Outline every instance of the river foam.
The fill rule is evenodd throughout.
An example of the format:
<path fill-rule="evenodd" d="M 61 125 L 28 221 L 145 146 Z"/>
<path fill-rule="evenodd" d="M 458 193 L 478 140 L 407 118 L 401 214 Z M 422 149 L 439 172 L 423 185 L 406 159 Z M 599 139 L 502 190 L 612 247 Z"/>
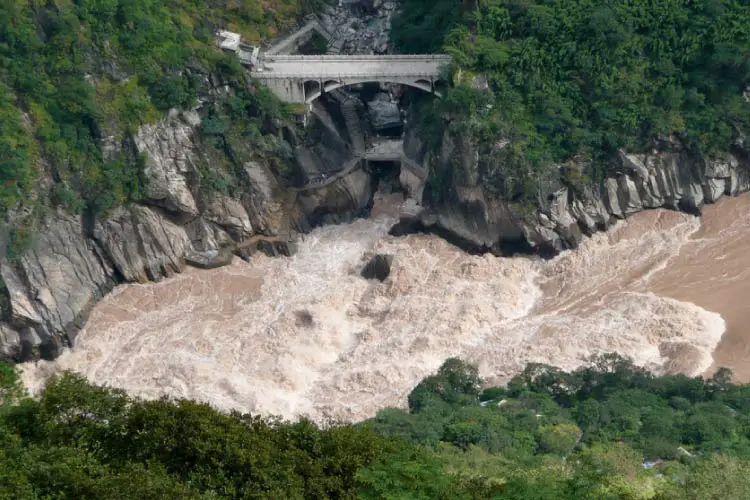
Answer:
<path fill-rule="evenodd" d="M 161 283 L 124 285 L 98 303 L 74 348 L 55 361 L 25 365 L 23 377 L 30 389 L 37 390 L 51 373 L 68 369 L 82 373 L 93 382 L 124 388 L 130 393 L 152 399 L 164 395 L 204 400 L 220 408 L 296 417 L 304 414 L 316 420 L 355 420 L 368 417 L 384 406 L 404 406 L 406 395 L 418 381 L 435 370 L 449 356 L 459 356 L 475 363 L 490 383 L 504 382 L 528 362 L 542 362 L 573 370 L 595 353 L 616 351 L 651 369 L 700 374 L 712 365 L 712 353 L 726 327 L 721 316 L 694 304 L 651 291 L 650 282 L 667 268 L 701 227 L 698 218 L 665 210 L 641 214 L 583 242 L 580 248 L 549 260 L 468 255 L 435 236 L 418 234 L 396 239 L 386 234 L 394 219 L 385 212 L 378 218 L 316 229 L 302 241 L 294 258 L 254 257 L 250 264 L 237 260 L 229 267 L 207 271 L 193 269 Z M 374 252 L 395 255 L 391 276 L 383 283 L 363 280 L 358 272 Z"/>

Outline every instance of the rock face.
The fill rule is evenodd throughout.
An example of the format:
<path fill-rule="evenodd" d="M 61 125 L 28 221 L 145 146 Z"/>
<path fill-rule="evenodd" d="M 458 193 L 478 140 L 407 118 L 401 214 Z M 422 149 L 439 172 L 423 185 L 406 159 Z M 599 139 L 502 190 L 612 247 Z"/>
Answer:
<path fill-rule="evenodd" d="M 16 331 L 4 325 L 0 325 L 0 358 L 13 359 L 21 358 L 22 356 L 21 340 L 19 332 Z"/>
<path fill-rule="evenodd" d="M 230 264 L 234 258 L 232 252 L 227 249 L 223 249 L 221 250 L 209 251 L 200 253 L 196 252 L 188 252 L 185 257 L 186 264 L 202 269 L 212 269 L 222 267 Z"/>
<path fill-rule="evenodd" d="M 134 137 L 136 152 L 146 157 L 144 172 L 148 180 L 146 194 L 153 202 L 172 212 L 185 215 L 189 218 L 197 216 L 199 212 L 196 203 L 185 176 L 194 167 L 195 161 L 193 153 L 193 127 L 178 119 L 178 113 L 172 111 L 169 116 L 157 124 L 144 125 Z"/>
<path fill-rule="evenodd" d="M 373 256 L 366 266 L 363 269 L 361 273 L 365 279 L 376 279 L 382 282 L 390 275 L 391 266 L 393 261 L 393 255 L 376 254 L 378 255 Z"/>
<path fill-rule="evenodd" d="M 240 202 L 225 195 L 220 194 L 216 194 L 207 204 L 204 214 L 205 219 L 225 229 L 234 239 L 241 240 L 250 236 L 253 232 L 253 228 L 246 210 Z"/>
<path fill-rule="evenodd" d="M 367 103 L 368 110 L 371 124 L 375 130 L 379 130 L 401 126 L 401 112 L 397 103 L 382 99 L 377 99 Z"/>
<path fill-rule="evenodd" d="M 428 200 L 429 209 L 422 213 L 419 227 L 448 237 L 468 250 L 490 251 L 495 253 L 534 252 L 550 257 L 563 250 L 577 247 L 583 236 L 609 227 L 613 222 L 645 209 L 663 207 L 699 214 L 704 203 L 713 203 L 723 195 L 734 195 L 750 190 L 750 151 L 738 147 L 721 159 L 708 159 L 696 157 L 672 144 L 665 148 L 646 154 L 631 154 L 621 150 L 613 170 L 618 173 L 597 184 L 566 185 L 560 178 L 550 180 L 541 208 L 532 212 L 505 201 L 501 197 L 488 195 L 478 174 L 480 157 L 478 150 L 467 141 L 456 144 L 454 139 L 444 138 L 441 151 L 433 157 L 424 154 L 420 144 L 413 148 L 406 133 L 405 151 L 412 161 L 432 166 L 432 176 L 436 171 L 451 172 L 452 178 L 448 196 Z"/>
<path fill-rule="evenodd" d="M 134 205 L 130 207 L 117 210 L 114 214 L 104 221 L 96 223 L 93 233 L 93 238 L 105 252 L 108 262 L 112 263 L 124 280 L 128 282 L 143 282 L 157 280 L 180 271 L 183 263 L 183 257 L 190 244 L 185 229 L 167 219 L 155 210 L 147 207 Z"/>
<path fill-rule="evenodd" d="M 391 26 L 391 20 L 397 8 L 396 2 L 379 0 L 342 0 L 337 5 L 325 5 L 320 17 L 323 24 L 332 35 L 332 39 L 327 52 L 333 54 L 385 54 L 388 50 L 389 34 Z"/>
<path fill-rule="evenodd" d="M 100 248 L 84 236 L 80 219 L 63 213 L 58 213 L 49 219 L 41 231 L 32 248 L 23 255 L 15 265 L 3 262 L 0 272 L 7 289 L 9 308 L 7 322 L 0 326 L 6 344 L 0 350 L 10 351 L 13 357 L 32 358 L 40 356 L 47 359 L 56 357 L 61 348 L 74 342 L 75 336 L 91 306 L 115 285 L 115 270 L 104 257 Z"/>
<path fill-rule="evenodd" d="M 254 160 L 251 152 L 235 151 L 231 161 L 241 161 L 239 179 L 233 197 L 219 193 L 207 194 L 200 189 L 201 170 L 213 168 L 195 132 L 201 121 L 196 112 L 173 112 L 158 123 L 144 126 L 128 140 L 137 154 L 145 154 L 144 174 L 148 180 L 143 203 L 119 208 L 94 220 L 61 212 L 50 215 L 36 232 L 31 247 L 12 263 L 3 258 L 0 270 L 0 359 L 24 360 L 56 357 L 64 347 L 72 345 L 92 305 L 118 283 L 155 281 L 180 272 L 186 263 L 205 268 L 228 264 L 237 243 L 258 235 L 269 235 L 275 242 L 266 252 L 291 254 L 295 249 L 289 239 L 294 199 L 287 200 L 266 166 Z M 110 149 L 114 150 L 122 146 L 113 142 Z"/>
<path fill-rule="evenodd" d="M 362 169 L 358 169 L 323 188 L 299 193 L 298 200 L 300 208 L 305 215 L 307 223 L 311 226 L 326 224 L 347 222 L 358 216 L 366 216 L 371 208 L 373 198 L 372 179 L 370 175 Z"/>

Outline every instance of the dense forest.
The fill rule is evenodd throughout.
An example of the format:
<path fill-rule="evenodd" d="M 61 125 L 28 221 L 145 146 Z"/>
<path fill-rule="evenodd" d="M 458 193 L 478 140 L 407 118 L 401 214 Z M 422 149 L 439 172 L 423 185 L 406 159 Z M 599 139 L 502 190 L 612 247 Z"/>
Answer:
<path fill-rule="evenodd" d="M 655 376 L 614 355 L 594 357 L 591 365 L 569 373 L 548 366 L 530 365 L 504 387 L 484 388 L 476 368 L 457 359 L 448 359 L 437 373 L 421 381 L 408 396 L 408 409 L 383 409 L 372 419 L 358 424 L 318 426 L 303 419 L 294 423 L 237 413 L 223 414 L 206 405 L 190 401 L 140 401 L 114 389 L 92 386 L 79 376 L 66 374 L 52 380 L 37 400 L 24 397 L 12 366 L 0 366 L 0 498 L 134 498 L 232 498 L 495 499 L 743 499 L 750 489 L 750 385 L 732 385 L 727 369 L 708 380 L 683 376 Z"/>
<path fill-rule="evenodd" d="M 403 52 L 444 51 L 453 56 L 453 87 L 444 99 L 432 101 L 419 112 L 425 138 L 441 139 L 444 131 L 470 134 L 487 149 L 501 141 L 506 146 L 485 154 L 497 156 L 484 164 L 483 181 L 488 190 L 511 196 L 531 192 L 539 179 L 551 174 L 557 165 L 577 166 L 566 170 L 577 181 L 601 178 L 613 164 L 612 157 L 620 147 L 633 152 L 653 149 L 659 139 L 674 138 L 697 155 L 714 156 L 730 151 L 734 142 L 750 134 L 750 3 L 740 0 L 572 0 L 480 0 L 471 3 L 454 0 L 403 0 L 400 16 L 394 21 L 392 38 Z"/>
<path fill-rule="evenodd" d="M 272 3 L 249 0 L 239 2 L 216 0 L 118 0 L 32 1 L 0 0 L 0 219 L 15 213 L 14 233 L 10 245 L 22 243 L 34 217 L 50 207 L 62 205 L 71 212 L 100 212 L 141 197 L 144 182 L 140 160 L 126 148 L 111 156 L 102 151 L 106 141 L 122 142 L 142 125 L 160 120 L 169 108 L 191 109 L 201 98 L 209 115 L 202 130 L 207 142 L 213 143 L 232 133 L 250 138 L 256 149 L 277 152 L 267 122 L 283 116 L 281 105 L 266 88 L 252 88 L 235 58 L 218 51 L 214 45 L 214 32 L 218 27 L 234 30 L 250 42 L 258 42 L 292 26 L 315 2 L 276 0 Z M 219 103 L 214 110 L 206 93 L 212 76 L 234 84 L 238 90 L 228 102 Z M 226 188 L 226 179 L 207 179 L 214 187 Z"/>

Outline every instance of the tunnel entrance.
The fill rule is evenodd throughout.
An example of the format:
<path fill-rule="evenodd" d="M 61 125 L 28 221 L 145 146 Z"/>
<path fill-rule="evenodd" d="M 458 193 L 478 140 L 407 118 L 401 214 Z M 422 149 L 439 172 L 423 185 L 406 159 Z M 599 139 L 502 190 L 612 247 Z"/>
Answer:
<path fill-rule="evenodd" d="M 367 161 L 367 168 L 370 173 L 372 181 L 371 184 L 373 194 L 377 192 L 385 194 L 405 193 L 400 183 L 401 165 L 400 161 Z"/>

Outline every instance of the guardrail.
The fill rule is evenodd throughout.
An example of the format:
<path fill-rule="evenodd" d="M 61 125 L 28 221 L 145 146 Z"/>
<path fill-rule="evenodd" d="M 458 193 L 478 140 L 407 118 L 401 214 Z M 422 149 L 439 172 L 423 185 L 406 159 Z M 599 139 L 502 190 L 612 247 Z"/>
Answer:
<path fill-rule="evenodd" d="M 274 55 L 267 56 L 268 61 L 274 60 L 281 61 L 337 61 L 341 60 L 354 61 L 364 61 L 381 60 L 385 61 L 408 60 L 423 60 L 432 61 L 434 60 L 447 61 L 452 59 L 450 55 L 442 54 L 425 54 L 421 55 L 417 54 L 395 55 L 285 55 Z"/>
<path fill-rule="evenodd" d="M 251 71 L 252 76 L 259 78 L 282 78 L 286 79 L 293 78 L 320 79 L 335 80 L 333 79 L 343 80 L 349 78 L 371 78 L 412 77 L 418 79 L 422 77 L 429 79 L 438 76 L 440 72 L 424 73 L 419 73 L 407 71 L 399 72 L 378 72 L 334 73 L 324 73 L 319 71 L 304 73 L 293 73 L 279 72 L 270 70 L 264 71 Z"/>

